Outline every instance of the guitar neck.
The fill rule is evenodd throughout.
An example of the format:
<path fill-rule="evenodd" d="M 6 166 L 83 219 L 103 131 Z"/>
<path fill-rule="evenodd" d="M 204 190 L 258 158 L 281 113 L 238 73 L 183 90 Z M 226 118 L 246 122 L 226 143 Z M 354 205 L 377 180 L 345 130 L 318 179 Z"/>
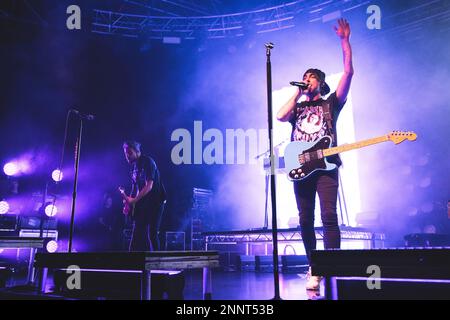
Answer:
<path fill-rule="evenodd" d="M 324 149 L 323 152 L 324 156 L 329 156 L 351 150 L 362 148 L 367 146 L 389 141 L 389 139 L 387 135 L 386 136 L 382 136 L 357 142 L 349 144 L 345 144 L 340 146 L 334 147 L 328 149 Z"/>

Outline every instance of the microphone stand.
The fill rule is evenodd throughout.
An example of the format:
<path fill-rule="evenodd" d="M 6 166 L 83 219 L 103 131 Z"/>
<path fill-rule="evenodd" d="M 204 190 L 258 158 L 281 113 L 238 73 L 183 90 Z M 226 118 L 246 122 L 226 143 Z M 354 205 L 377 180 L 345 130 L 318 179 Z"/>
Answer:
<path fill-rule="evenodd" d="M 271 173 L 270 171 L 271 179 L 271 193 L 272 215 L 272 234 L 273 256 L 274 280 L 274 295 L 273 300 L 281 300 L 280 294 L 279 283 L 278 249 L 277 230 L 276 196 L 276 192 L 275 167 L 274 163 L 275 159 L 274 155 L 273 140 L 272 133 L 273 129 L 272 108 L 272 90 L 271 67 L 271 60 L 270 62 L 271 51 L 270 50 L 274 47 L 273 43 L 265 43 L 267 60 L 266 64 L 267 76 L 268 118 L 269 137 L 270 159 Z"/>
<path fill-rule="evenodd" d="M 80 118 L 80 124 L 78 138 L 75 147 L 75 174 L 74 181 L 72 198 L 71 219 L 70 229 L 69 240 L 68 252 L 71 253 L 72 251 L 73 232 L 74 226 L 74 221 L 75 209 L 77 193 L 78 174 L 79 168 L 79 161 L 80 157 L 81 141 L 82 136 L 83 120 L 81 116 Z"/>
<path fill-rule="evenodd" d="M 265 208 L 264 223 L 263 230 L 267 230 L 268 228 L 268 192 L 269 182 L 270 172 L 268 168 L 267 169 L 265 160 L 269 160 L 269 162 L 268 166 L 271 166 L 270 162 L 270 158 L 266 158 L 266 157 L 270 152 L 270 150 L 268 150 L 258 155 L 253 159 L 257 160 L 264 156 L 263 161 L 263 168 L 265 172 Z M 274 149 L 282 145 L 286 140 L 284 140 L 278 144 L 274 147 Z"/>
<path fill-rule="evenodd" d="M 41 239 L 43 236 L 44 223 L 46 219 L 45 206 L 46 208 L 46 202 L 48 191 L 48 181 L 46 181 L 46 185 L 43 194 L 42 206 L 40 211 L 40 226 L 39 231 L 40 229 L 39 236 Z M 52 210 L 53 212 L 53 207 Z"/>

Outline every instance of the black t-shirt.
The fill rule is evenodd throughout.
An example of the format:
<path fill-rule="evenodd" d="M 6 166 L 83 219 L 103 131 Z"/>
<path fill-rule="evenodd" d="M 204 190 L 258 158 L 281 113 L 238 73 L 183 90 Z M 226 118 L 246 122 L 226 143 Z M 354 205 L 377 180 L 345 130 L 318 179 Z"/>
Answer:
<path fill-rule="evenodd" d="M 292 125 L 291 141 L 296 141 L 313 142 L 327 135 L 333 138 L 333 146 L 337 145 L 336 135 L 337 137 L 336 125 L 339 114 L 343 107 L 345 102 L 341 105 L 338 100 L 335 92 L 325 100 L 321 99 L 314 101 L 302 101 L 301 103 L 297 103 L 293 111 L 293 113 L 289 121 Z M 337 155 L 326 158 L 331 162 L 340 165 L 341 161 Z M 329 105 L 329 110 L 331 118 L 329 121 L 327 117 L 324 108 L 325 103 Z"/>
<path fill-rule="evenodd" d="M 132 189 L 131 196 L 136 196 L 140 190 L 144 187 L 147 181 L 152 180 L 153 184 L 151 191 L 135 204 L 135 213 L 136 217 L 139 215 L 147 215 L 149 211 L 157 209 L 166 199 L 166 194 L 164 186 L 161 180 L 159 171 L 154 160 L 150 156 L 141 155 L 136 162 L 134 162 L 131 169 Z"/>

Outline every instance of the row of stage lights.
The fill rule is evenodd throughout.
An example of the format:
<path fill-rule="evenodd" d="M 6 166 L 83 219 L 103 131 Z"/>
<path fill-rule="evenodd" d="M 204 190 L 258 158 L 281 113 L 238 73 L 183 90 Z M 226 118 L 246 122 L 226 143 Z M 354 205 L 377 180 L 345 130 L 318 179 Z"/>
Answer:
<path fill-rule="evenodd" d="M 18 176 L 22 174 L 27 172 L 29 169 L 29 165 L 25 163 L 13 162 L 9 162 L 4 165 L 3 170 L 6 175 L 11 177 Z M 63 172 L 59 169 L 54 169 L 51 175 L 52 179 L 56 182 L 60 182 L 63 178 Z"/>
<path fill-rule="evenodd" d="M 6 175 L 12 177 L 18 176 L 25 173 L 29 170 L 29 166 L 27 163 L 13 162 L 8 162 L 3 166 L 3 170 Z M 49 217 L 54 217 L 58 211 L 57 207 L 53 204 L 47 204 L 44 210 L 46 215 Z M 62 181 L 63 177 L 63 173 L 60 169 L 56 169 L 52 172 L 51 176 L 54 182 L 58 182 Z M 5 199 L 0 202 L 0 215 L 9 213 L 10 205 Z"/>
<path fill-rule="evenodd" d="M 29 170 L 29 164 L 22 162 L 8 162 L 3 166 L 3 170 L 6 175 L 12 177 L 18 176 L 28 172 Z M 44 210 L 46 215 L 49 217 L 53 217 L 57 214 L 58 210 L 56 206 L 52 204 L 47 204 Z M 58 242 L 55 240 L 51 240 L 47 242 L 46 247 L 47 252 L 52 253 L 57 251 L 58 247 Z M 52 172 L 51 176 L 54 182 L 58 182 L 62 181 L 63 177 L 63 173 L 60 169 L 56 169 Z M 0 203 L 0 215 L 6 214 L 9 212 L 10 206 L 6 200 L 2 200 Z M 0 254 L 4 251 L 0 249 Z"/>
<path fill-rule="evenodd" d="M 46 249 L 48 253 L 53 253 L 57 251 L 58 249 L 58 242 L 55 240 L 49 240 L 45 245 L 45 249 Z M 4 251 L 5 249 L 0 248 L 0 254 L 4 253 Z"/>

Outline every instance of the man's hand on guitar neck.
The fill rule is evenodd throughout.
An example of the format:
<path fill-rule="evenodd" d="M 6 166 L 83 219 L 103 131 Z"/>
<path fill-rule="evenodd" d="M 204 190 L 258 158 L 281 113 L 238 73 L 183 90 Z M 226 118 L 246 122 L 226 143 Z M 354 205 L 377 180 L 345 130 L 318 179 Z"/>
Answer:
<path fill-rule="evenodd" d="M 128 196 L 125 192 L 125 189 L 123 187 L 119 187 L 118 189 L 122 196 L 124 201 L 124 204 L 133 205 L 137 202 L 136 199 L 136 198 Z"/>
<path fill-rule="evenodd" d="M 130 206 L 135 204 L 137 202 L 136 199 L 136 198 L 128 196 L 125 195 L 124 198 L 125 202 L 129 205 L 130 205 Z"/>
<path fill-rule="evenodd" d="M 129 196 L 125 193 L 125 189 L 122 187 L 118 187 L 119 191 L 121 194 L 123 198 L 123 203 L 124 205 L 123 210 L 123 214 L 128 215 L 131 213 L 132 215 L 134 205 L 136 202 L 135 198 Z"/>

